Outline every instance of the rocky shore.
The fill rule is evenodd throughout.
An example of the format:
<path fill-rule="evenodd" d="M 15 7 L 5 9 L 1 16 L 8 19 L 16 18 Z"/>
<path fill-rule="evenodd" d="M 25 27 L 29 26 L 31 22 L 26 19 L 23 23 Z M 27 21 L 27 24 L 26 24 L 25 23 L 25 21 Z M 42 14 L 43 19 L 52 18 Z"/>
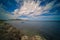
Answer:
<path fill-rule="evenodd" d="M 18 29 L 11 25 L 2 21 L 0 21 L 0 40 L 47 40 L 38 35 L 31 35 L 33 36 L 27 35 L 27 34 L 26 32 L 26 36 L 22 30 Z"/>
<path fill-rule="evenodd" d="M 21 40 L 21 38 L 22 32 L 21 34 L 20 30 L 17 29 L 11 25 L 7 23 L 1 22 L 0 20 L 0 40 Z"/>

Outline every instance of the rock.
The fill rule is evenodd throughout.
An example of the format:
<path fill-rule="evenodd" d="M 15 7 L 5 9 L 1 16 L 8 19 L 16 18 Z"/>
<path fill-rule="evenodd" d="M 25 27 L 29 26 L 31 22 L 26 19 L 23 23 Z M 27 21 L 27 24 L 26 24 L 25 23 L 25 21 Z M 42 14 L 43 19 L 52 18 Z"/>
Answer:
<path fill-rule="evenodd" d="M 21 40 L 21 35 L 23 34 L 20 32 L 21 31 L 11 25 L 7 23 L 4 23 L 3 21 L 2 25 L 0 25 L 0 40 Z M 1 24 L 1 23 L 0 23 Z"/>

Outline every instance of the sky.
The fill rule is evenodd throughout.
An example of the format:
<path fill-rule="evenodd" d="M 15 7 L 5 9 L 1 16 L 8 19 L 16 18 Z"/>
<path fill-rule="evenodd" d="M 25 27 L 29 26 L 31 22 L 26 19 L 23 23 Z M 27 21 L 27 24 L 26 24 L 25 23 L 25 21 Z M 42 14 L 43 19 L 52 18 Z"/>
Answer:
<path fill-rule="evenodd" d="M 0 19 L 21 19 L 34 20 L 60 20 L 60 0 L 0 0 Z"/>

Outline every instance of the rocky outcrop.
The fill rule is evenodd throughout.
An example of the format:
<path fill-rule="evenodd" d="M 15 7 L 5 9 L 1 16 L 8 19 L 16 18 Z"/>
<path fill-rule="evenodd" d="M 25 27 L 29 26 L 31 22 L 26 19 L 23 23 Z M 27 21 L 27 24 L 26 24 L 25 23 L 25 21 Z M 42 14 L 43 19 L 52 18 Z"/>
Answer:
<path fill-rule="evenodd" d="M 17 29 L 11 25 L 7 23 L 1 22 L 0 23 L 0 40 L 21 40 L 21 38 L 22 32 L 21 34 L 20 30 Z"/>

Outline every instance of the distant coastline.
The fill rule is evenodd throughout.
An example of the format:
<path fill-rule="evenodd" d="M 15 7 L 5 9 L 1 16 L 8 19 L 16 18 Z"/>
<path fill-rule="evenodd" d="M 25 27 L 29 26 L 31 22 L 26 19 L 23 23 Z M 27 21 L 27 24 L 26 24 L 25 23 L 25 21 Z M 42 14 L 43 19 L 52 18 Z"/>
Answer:
<path fill-rule="evenodd" d="M 0 19 L 0 21 L 28 21 L 33 22 L 31 21 L 36 22 L 60 22 L 60 20 L 29 20 L 17 19 L 10 19 L 4 20 Z"/>

